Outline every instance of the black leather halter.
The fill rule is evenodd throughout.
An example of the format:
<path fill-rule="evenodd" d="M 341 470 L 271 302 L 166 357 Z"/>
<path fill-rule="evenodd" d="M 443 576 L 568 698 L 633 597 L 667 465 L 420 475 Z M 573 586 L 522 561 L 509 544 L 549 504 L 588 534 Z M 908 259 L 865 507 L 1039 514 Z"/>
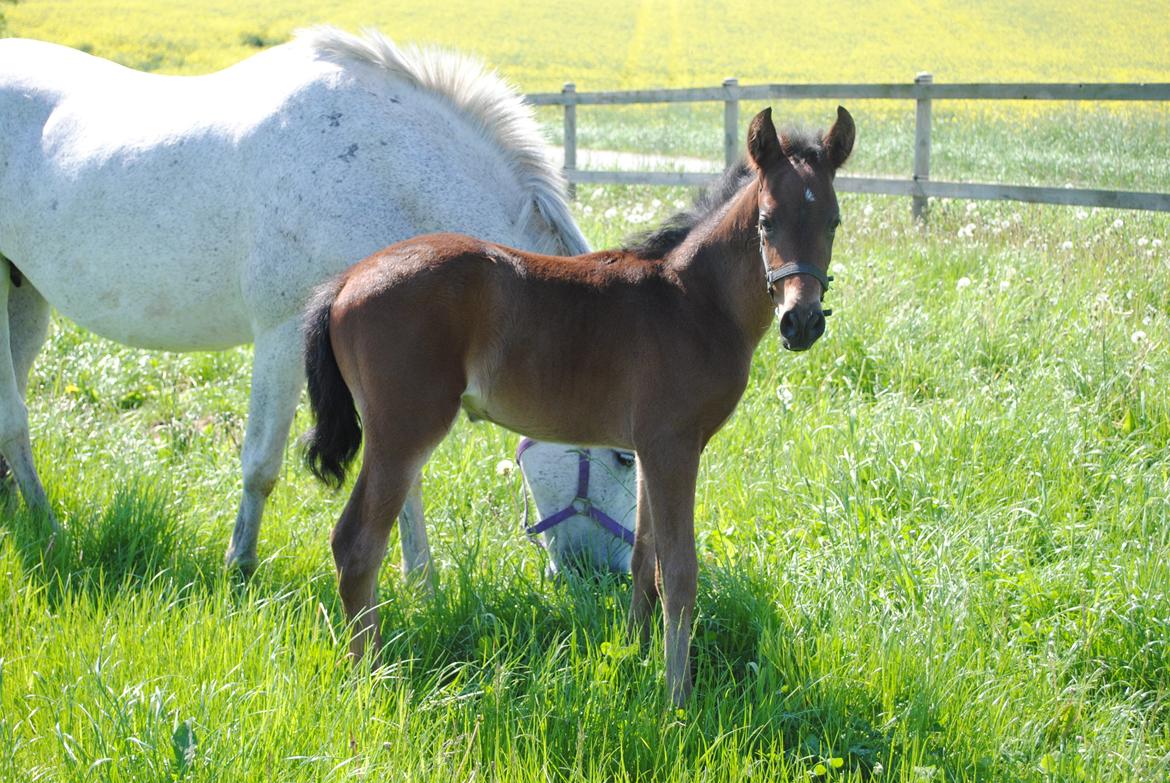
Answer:
<path fill-rule="evenodd" d="M 800 262 L 790 262 L 774 269 L 769 266 L 766 251 L 766 233 L 761 225 L 759 229 L 761 259 L 763 264 L 766 282 L 766 292 L 771 296 L 776 283 L 786 278 L 804 274 L 815 278 L 821 285 L 821 301 L 829 288 L 834 276 L 828 275 L 817 266 Z M 825 316 L 831 315 L 832 310 L 822 310 Z"/>

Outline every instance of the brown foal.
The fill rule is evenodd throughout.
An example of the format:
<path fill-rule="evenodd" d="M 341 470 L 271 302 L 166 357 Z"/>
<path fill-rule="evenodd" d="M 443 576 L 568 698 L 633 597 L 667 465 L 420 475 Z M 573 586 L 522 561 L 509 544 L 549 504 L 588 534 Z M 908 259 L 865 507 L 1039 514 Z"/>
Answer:
<path fill-rule="evenodd" d="M 355 657 L 380 644 L 375 605 L 376 580 L 394 521 L 429 454 L 448 431 L 460 409 L 537 439 L 634 449 L 638 467 L 637 529 L 632 562 L 631 631 L 648 645 L 652 610 L 660 593 L 663 602 L 667 685 L 674 704 L 683 704 L 691 689 L 689 642 L 697 574 L 693 513 L 697 470 L 705 444 L 730 416 L 744 391 L 754 350 L 776 314 L 785 348 L 804 351 L 823 333 L 826 313 L 821 306 L 839 213 L 833 178 L 852 150 L 855 132 L 850 114 L 839 107 L 836 123 L 823 137 L 778 136 L 768 109 L 753 118 L 747 138 L 748 157 L 707 200 L 705 213 L 680 216 L 635 247 L 566 258 L 540 256 L 458 235 L 438 234 L 400 242 L 364 260 L 322 288 L 306 313 L 306 363 L 316 427 L 308 434 L 308 459 L 316 475 L 339 485 L 365 434 L 363 466 L 331 539 L 341 596 L 354 630 L 350 649 Z"/>

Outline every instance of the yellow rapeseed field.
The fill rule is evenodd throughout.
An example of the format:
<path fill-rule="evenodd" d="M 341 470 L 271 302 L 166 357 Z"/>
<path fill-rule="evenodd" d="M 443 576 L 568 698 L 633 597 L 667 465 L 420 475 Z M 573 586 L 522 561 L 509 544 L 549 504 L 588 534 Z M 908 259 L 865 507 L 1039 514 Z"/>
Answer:
<path fill-rule="evenodd" d="M 351 29 L 374 25 L 397 40 L 437 43 L 479 53 L 526 91 L 557 89 L 571 79 L 582 89 L 708 85 L 734 75 L 744 84 L 771 81 L 909 81 L 917 71 L 932 70 L 937 81 L 1170 81 L 1170 11 L 1165 0 L 1070 2 L 1066 0 L 905 1 L 792 3 L 785 0 L 731 0 L 717 4 L 668 0 L 599 0 L 537 3 L 508 0 L 474 3 L 440 3 L 418 0 L 373 3 L 344 0 L 25 0 L 5 8 L 10 34 L 60 42 L 143 69 L 188 74 L 212 71 L 244 58 L 261 46 L 285 40 L 296 27 L 329 22 Z"/>

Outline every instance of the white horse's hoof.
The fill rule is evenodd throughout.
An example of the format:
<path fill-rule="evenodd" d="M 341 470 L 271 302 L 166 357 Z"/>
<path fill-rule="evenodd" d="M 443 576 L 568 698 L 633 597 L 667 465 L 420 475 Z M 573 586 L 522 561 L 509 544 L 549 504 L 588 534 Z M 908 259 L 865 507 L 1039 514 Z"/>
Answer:
<path fill-rule="evenodd" d="M 225 570 L 230 573 L 237 573 L 245 577 L 249 577 L 253 575 L 257 568 L 259 563 L 257 556 L 253 553 L 236 553 L 229 549 L 225 555 Z"/>

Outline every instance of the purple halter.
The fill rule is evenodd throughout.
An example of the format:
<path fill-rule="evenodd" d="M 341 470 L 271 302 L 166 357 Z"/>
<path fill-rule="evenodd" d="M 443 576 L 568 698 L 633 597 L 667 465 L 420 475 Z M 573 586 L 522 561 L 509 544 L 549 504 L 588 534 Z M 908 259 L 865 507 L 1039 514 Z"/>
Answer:
<path fill-rule="evenodd" d="M 633 546 L 634 542 L 634 534 L 594 505 L 588 496 L 590 469 L 590 449 L 580 450 L 578 470 L 578 483 L 575 497 L 567 507 L 541 520 L 535 524 L 525 526 L 525 531 L 531 538 L 548 530 L 576 515 L 588 516 L 592 518 L 612 535 Z M 525 451 L 537 442 L 523 437 L 516 451 L 516 461 L 522 470 L 521 457 Z"/>

